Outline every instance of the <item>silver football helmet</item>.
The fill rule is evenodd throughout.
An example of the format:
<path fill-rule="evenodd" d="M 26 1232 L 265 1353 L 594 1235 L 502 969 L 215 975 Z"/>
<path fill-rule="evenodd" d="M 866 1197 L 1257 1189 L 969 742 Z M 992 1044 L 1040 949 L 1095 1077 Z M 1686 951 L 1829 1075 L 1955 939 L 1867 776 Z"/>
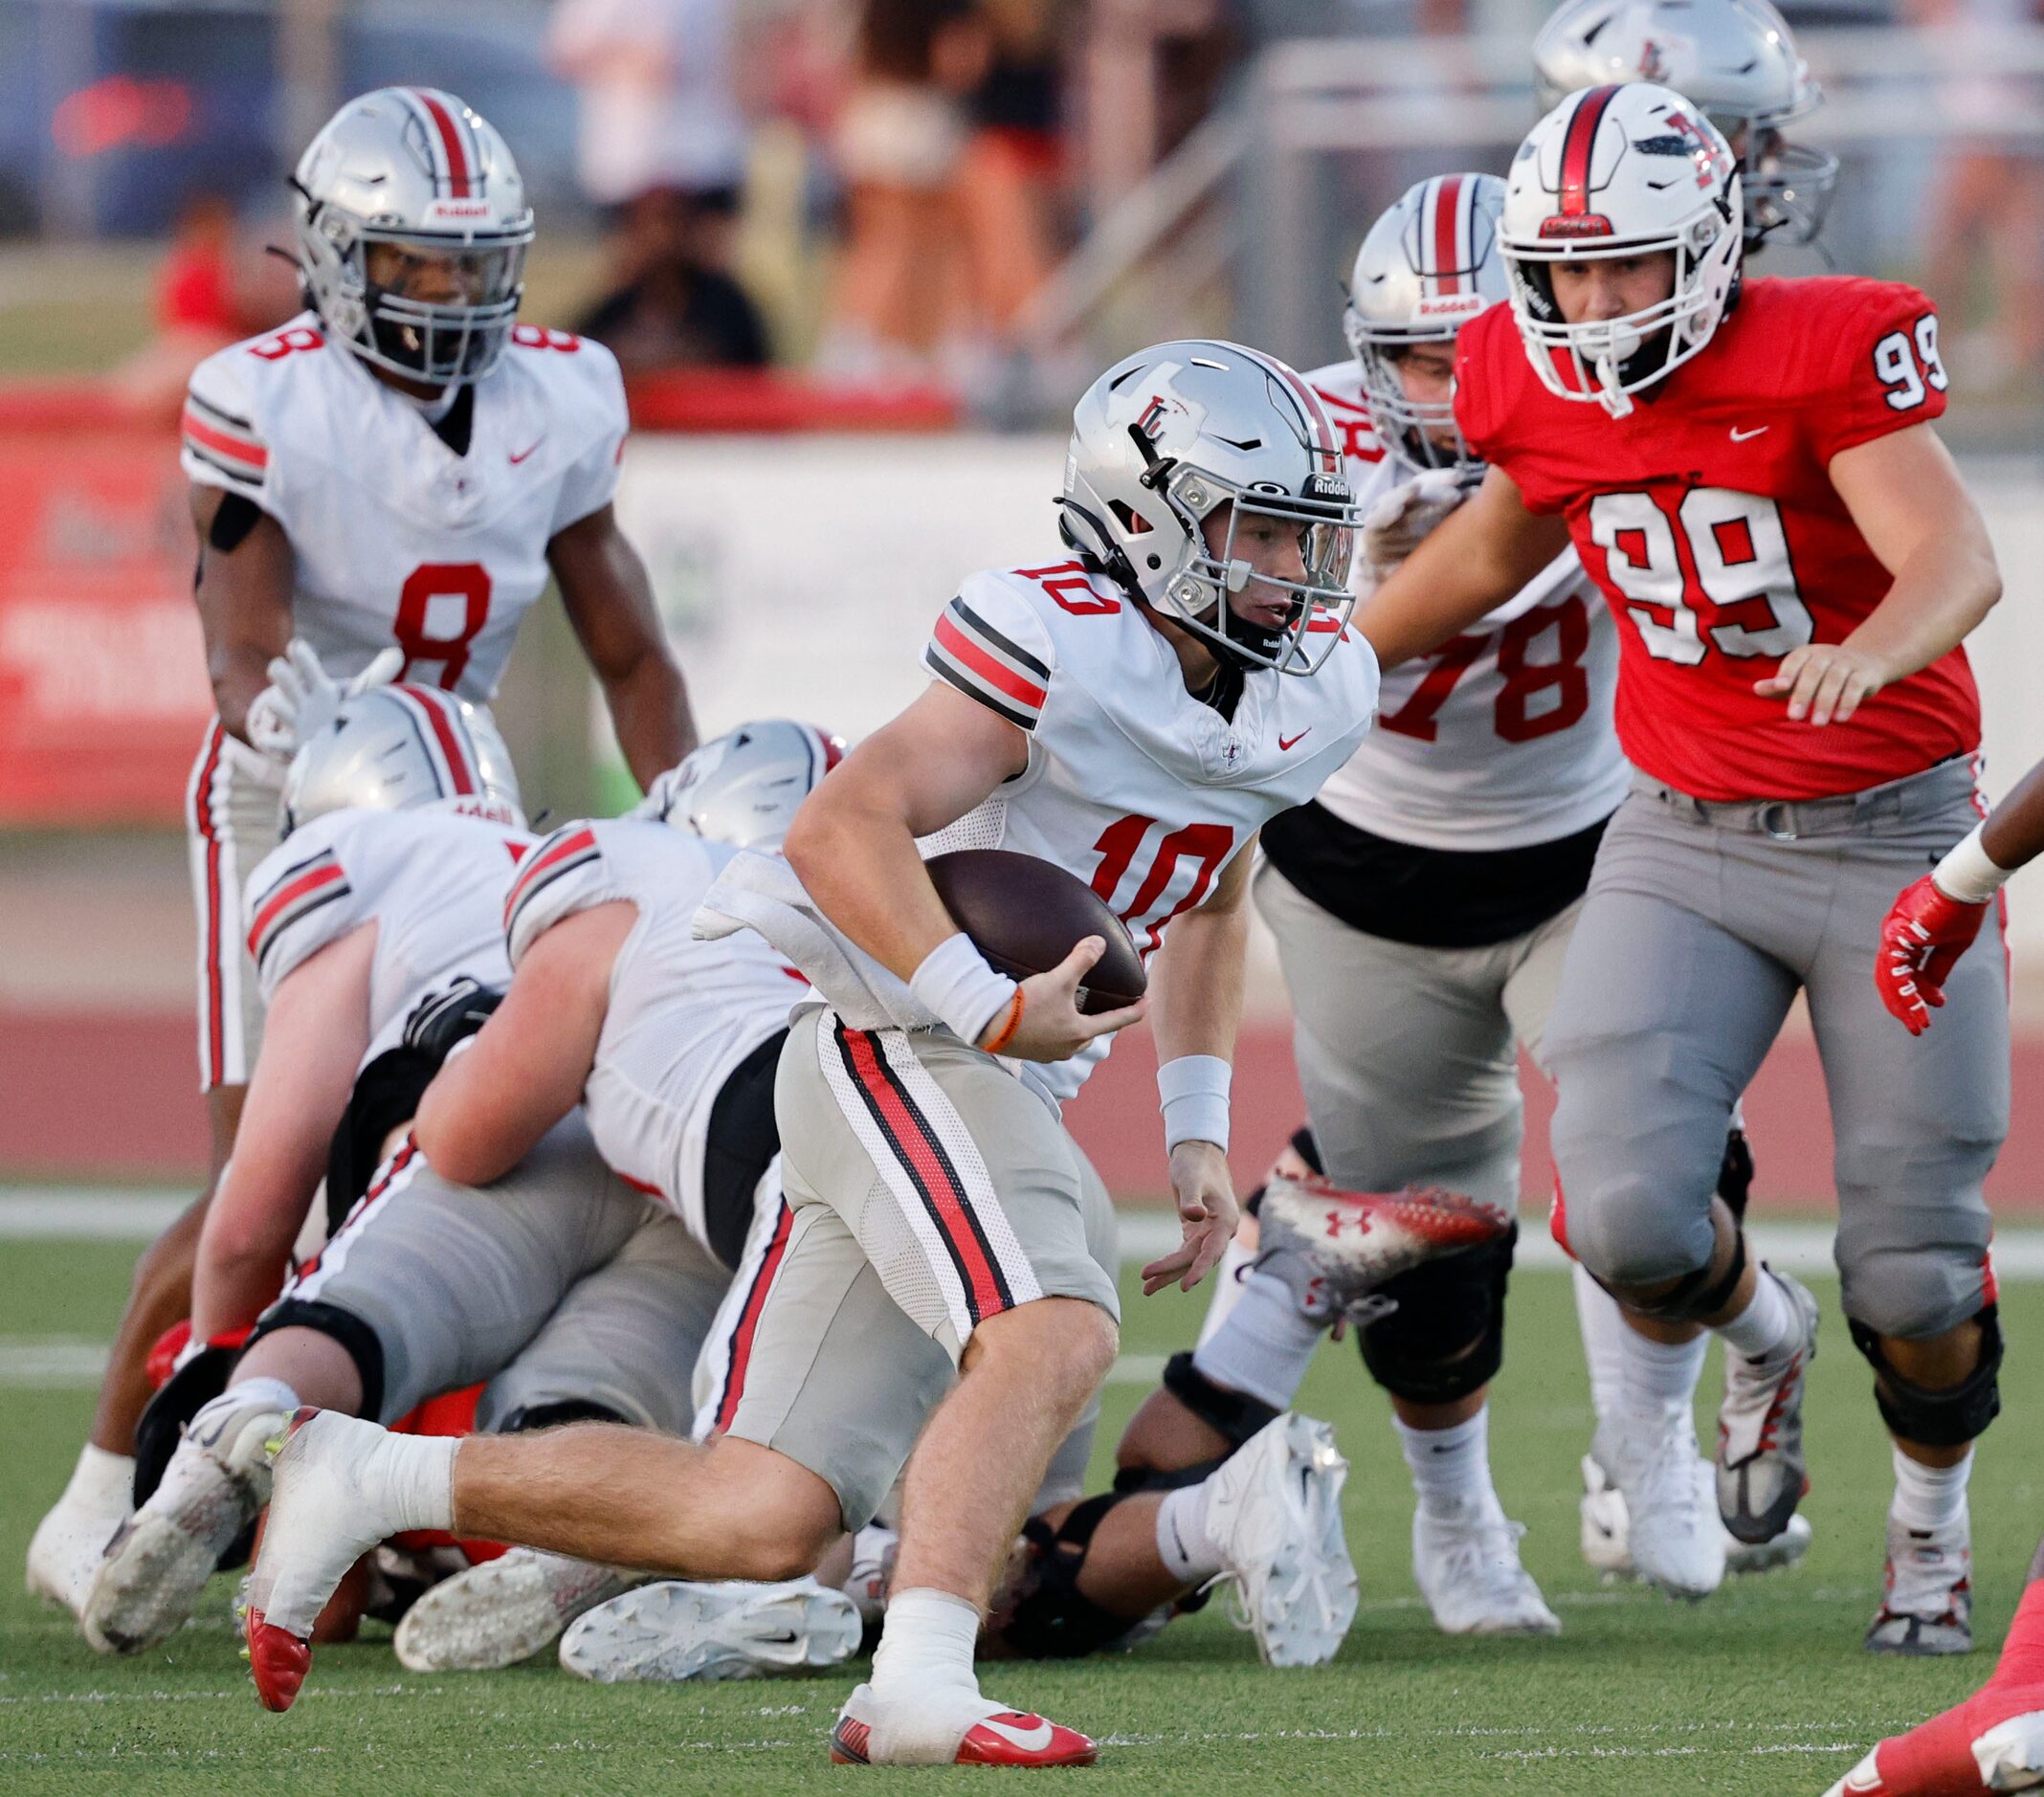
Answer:
<path fill-rule="evenodd" d="M 419 685 L 395 684 L 372 688 L 344 703 L 335 721 L 298 750 L 287 771 L 281 799 L 286 834 L 322 815 L 344 809 L 411 810 L 433 806 L 522 828 L 524 822 L 515 772 L 502 739 L 489 717 L 449 692 Z"/>
<path fill-rule="evenodd" d="M 1480 466 L 1455 426 L 1452 400 L 1415 401 L 1409 397 L 1398 366 L 1405 350 L 1417 344 L 1452 344 L 1462 323 L 1508 297 L 1509 281 L 1496 244 L 1506 183 L 1488 173 L 1433 176 L 1411 187 L 1369 230 L 1355 259 L 1344 332 L 1356 356 L 1371 418 L 1395 455 L 1420 468 L 1451 466 L 1468 474 Z"/>
<path fill-rule="evenodd" d="M 750 722 L 700 746 L 676 766 L 658 775 L 632 815 L 668 824 L 692 835 L 744 849 L 778 851 L 800 805 L 845 754 L 844 739 L 815 726 L 783 718 Z"/>
<path fill-rule="evenodd" d="M 1346 583 L 1358 507 L 1343 473 L 1339 443 L 1321 400 L 1298 373 L 1275 358 L 1232 343 L 1195 340 L 1161 344 L 1119 362 L 1090 387 L 1076 408 L 1060 503 L 1063 540 L 1138 600 L 1203 637 L 1235 664 L 1306 676 L 1317 671 L 1339 640 L 1355 600 Z M 1300 572 L 1295 579 L 1258 571 L 1235 550 L 1261 520 L 1297 538 Z M 1282 613 L 1279 622 L 1266 629 L 1247 620 L 1230 601 L 1244 594 Z M 1223 506 L 1231 507 L 1225 540 L 1210 546 L 1203 522 Z"/>
<path fill-rule="evenodd" d="M 1567 0 L 1542 28 L 1534 46 L 1537 99 L 1544 113 L 1574 90 L 1618 81 L 1647 80 L 1680 92 L 1709 116 L 1741 160 L 1747 247 L 1772 236 L 1785 243 L 1810 243 L 1821 230 L 1839 170 L 1835 155 L 1784 139 L 1781 127 L 1821 106 L 1823 95 L 1797 51 L 1791 30 L 1769 0 Z"/>
<path fill-rule="evenodd" d="M 498 132 L 457 98 L 437 89 L 392 86 L 351 100 L 319 133 L 299 162 L 293 180 L 299 264 L 308 301 L 333 335 L 365 361 L 397 375 L 443 388 L 479 379 L 494 366 L 508 340 L 521 300 L 526 251 L 534 236 L 533 217 L 514 159 Z"/>

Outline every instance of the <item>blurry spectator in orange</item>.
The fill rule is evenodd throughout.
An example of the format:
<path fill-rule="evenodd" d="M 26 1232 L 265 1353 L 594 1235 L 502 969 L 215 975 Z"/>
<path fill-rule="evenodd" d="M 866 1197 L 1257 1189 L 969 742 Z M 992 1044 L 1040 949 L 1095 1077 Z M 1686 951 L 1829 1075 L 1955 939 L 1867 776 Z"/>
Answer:
<path fill-rule="evenodd" d="M 1976 391 L 2005 388 L 2011 380 L 2034 383 L 2044 376 L 2044 164 L 2032 152 L 2013 152 L 1993 136 L 1951 138 L 1929 193 L 1922 265 L 1924 284 L 1936 298 L 1946 330 L 1945 355 L 1956 381 Z M 1937 30 L 1950 58 L 1944 66 L 1973 72 L 1946 78 L 1939 94 L 1948 121 L 1980 120 L 1991 126 L 2035 107 L 2037 83 L 1997 77 L 1991 46 L 1978 33 L 2037 20 L 2044 11 L 2035 0 L 1906 0 L 1910 22 Z M 1982 322 L 1979 289 L 1967 276 L 1984 265 L 1992 271 L 1991 322 Z"/>
<path fill-rule="evenodd" d="M 709 221 L 698 197 L 670 189 L 643 192 L 623 206 L 613 251 L 615 285 L 576 322 L 575 329 L 611 348 L 628 373 L 676 366 L 762 367 L 769 359 L 765 329 L 758 311 L 740 284 L 703 256 L 703 233 Z"/>
<path fill-rule="evenodd" d="M 693 254 L 716 267 L 726 267 L 745 165 L 745 129 L 734 90 L 734 34 L 732 0 L 558 0 L 549 22 L 545 50 L 551 68 L 577 86 L 579 104 L 578 177 L 586 196 L 600 207 L 612 210 L 657 189 L 687 195 L 696 215 Z"/>
<path fill-rule="evenodd" d="M 976 313 L 996 338 L 1005 338 L 1021 308 L 1052 270 L 1055 199 L 1063 171 L 1060 44 L 1076 9 L 1060 0 L 980 0 L 979 10 L 989 33 L 990 55 L 969 102 L 974 127 L 958 170 L 957 193 Z"/>
<path fill-rule="evenodd" d="M 177 215 L 166 255 L 154 278 L 152 300 L 154 333 L 150 342 L 114 371 L 111 382 L 122 404 L 140 414 L 172 417 L 179 411 L 189 374 L 208 355 L 287 317 L 296 305 L 295 286 L 262 279 L 248 269 L 233 205 L 220 193 L 202 190 L 189 198 Z"/>
<path fill-rule="evenodd" d="M 835 131 L 836 161 L 846 189 L 847 228 L 831 321 L 816 360 L 829 373 L 855 379 L 912 378 L 926 373 L 960 316 L 962 278 L 956 189 L 970 129 L 965 101 L 986 76 L 993 45 L 985 23 L 970 0 L 864 0 L 857 26 L 854 84 Z"/>

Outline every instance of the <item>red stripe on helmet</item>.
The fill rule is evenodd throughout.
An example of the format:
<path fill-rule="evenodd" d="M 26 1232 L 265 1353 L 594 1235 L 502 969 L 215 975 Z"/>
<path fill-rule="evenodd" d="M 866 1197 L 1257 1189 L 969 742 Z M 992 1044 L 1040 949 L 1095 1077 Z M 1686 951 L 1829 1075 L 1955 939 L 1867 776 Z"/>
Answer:
<path fill-rule="evenodd" d="M 478 790 L 477 776 L 472 766 L 473 758 L 465 745 L 466 730 L 460 726 L 459 715 L 451 711 L 453 702 L 442 694 L 432 689 L 408 684 L 401 690 L 425 711 L 435 740 L 446 762 L 456 795 L 472 795 Z"/>
<path fill-rule="evenodd" d="M 1250 349 L 1248 354 L 1270 373 L 1278 376 L 1297 399 L 1313 441 L 1313 450 L 1322 459 L 1323 472 L 1339 474 L 1341 466 L 1340 452 L 1335 443 L 1331 422 L 1317 394 L 1288 364 Z"/>
<path fill-rule="evenodd" d="M 426 108 L 438 133 L 449 169 L 450 198 L 472 198 L 470 161 L 459 129 L 450 109 L 441 98 L 432 91 L 413 89 L 413 94 Z"/>
<path fill-rule="evenodd" d="M 1465 264 L 1459 246 L 1458 223 L 1464 176 L 1453 175 L 1436 181 L 1434 190 L 1433 268 L 1436 294 L 1440 296 L 1458 295 L 1462 289 L 1458 270 Z"/>
<path fill-rule="evenodd" d="M 1560 174 L 1560 211 L 1565 215 L 1581 216 L 1589 211 L 1589 192 L 1596 133 L 1610 102 L 1618 90 L 1616 85 L 1608 85 L 1590 91 L 1581 99 L 1569 122 L 1563 148 Z"/>

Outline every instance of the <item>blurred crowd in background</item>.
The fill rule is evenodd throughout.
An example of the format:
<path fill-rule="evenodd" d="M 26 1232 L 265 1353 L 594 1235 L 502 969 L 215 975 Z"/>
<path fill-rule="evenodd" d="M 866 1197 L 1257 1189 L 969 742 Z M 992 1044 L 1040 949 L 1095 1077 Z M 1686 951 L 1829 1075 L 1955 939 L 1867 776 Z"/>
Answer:
<path fill-rule="evenodd" d="M 1210 117 L 1244 105 L 1255 53 L 1296 37 L 1529 41 L 1544 11 L 1539 0 L 0 0 L 0 79 L 14 89 L 0 134 L 0 233 L 43 241 L 167 239 L 153 276 L 154 336 L 119 366 L 119 389 L 137 410 L 171 409 L 196 358 L 296 309 L 291 270 L 262 248 L 285 240 L 283 177 L 296 147 L 344 93 L 395 79 L 455 90 L 499 123 L 519 156 L 541 217 L 527 317 L 596 336 L 632 370 L 782 368 L 846 388 L 930 388 L 990 422 L 1041 419 L 1052 408 L 1014 400 L 1062 388 L 1055 331 L 1034 309 L 1061 266 Z M 1962 382 L 2033 401 L 2044 366 L 2044 80 L 1986 61 L 1941 77 L 1944 105 L 1983 128 L 1858 150 L 1839 203 L 1848 265 L 1922 280 L 1944 311 Z M 1785 8 L 1797 28 L 1914 26 L 1953 33 L 2044 23 L 2041 0 L 1843 0 Z M 1300 278 L 1338 281 L 1363 225 L 1406 179 L 1453 163 L 1434 153 L 1426 166 L 1358 175 L 1346 233 Z M 1216 261 L 1263 252 L 1223 219 Z M 1231 329 L 1225 277 L 1214 308 L 1188 322 Z M 1803 129 L 1824 143 L 1824 114 Z"/>

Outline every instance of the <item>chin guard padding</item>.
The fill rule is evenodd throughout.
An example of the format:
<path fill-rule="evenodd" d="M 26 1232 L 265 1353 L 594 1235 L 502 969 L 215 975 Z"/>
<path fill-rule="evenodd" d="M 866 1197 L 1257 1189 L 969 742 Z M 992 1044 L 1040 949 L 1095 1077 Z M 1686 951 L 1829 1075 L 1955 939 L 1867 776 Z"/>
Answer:
<path fill-rule="evenodd" d="M 1901 1377 L 1889 1363 L 1877 1333 L 1849 1316 L 1848 1324 L 1853 1342 L 1876 1370 L 1875 1398 L 1884 1424 L 1900 1439 L 1930 1448 L 1961 1448 L 1983 1434 L 2001 1410 L 1997 1377 L 2005 1355 L 1996 1304 L 1988 1303 L 1973 1319 L 1981 1327 L 1980 1356 L 1974 1369 L 1957 1386 L 1941 1388 L 1924 1387 Z"/>

